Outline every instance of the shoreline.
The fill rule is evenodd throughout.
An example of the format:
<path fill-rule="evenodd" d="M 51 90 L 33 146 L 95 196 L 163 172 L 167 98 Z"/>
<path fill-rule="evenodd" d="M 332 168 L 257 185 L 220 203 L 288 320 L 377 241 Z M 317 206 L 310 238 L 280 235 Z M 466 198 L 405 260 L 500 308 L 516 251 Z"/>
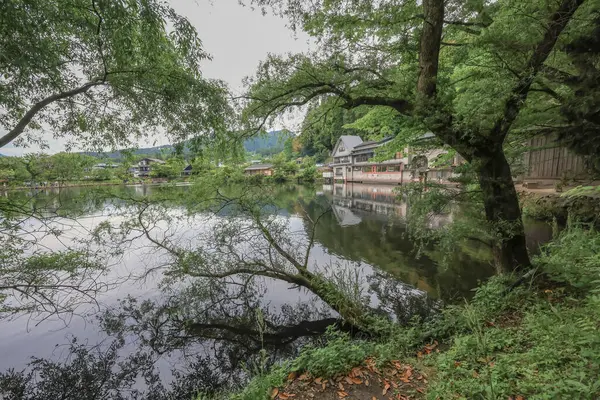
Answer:
<path fill-rule="evenodd" d="M 174 181 L 168 182 L 137 182 L 129 183 L 119 182 L 103 183 L 97 182 L 89 184 L 86 183 L 68 184 L 56 186 L 32 186 L 0 187 L 0 192 L 18 191 L 31 190 L 37 190 L 60 189 L 67 188 L 86 187 L 109 186 L 129 186 L 152 185 L 172 184 L 173 183 L 179 185 L 183 184 L 184 186 L 191 185 L 191 182 L 186 181 L 178 182 Z"/>

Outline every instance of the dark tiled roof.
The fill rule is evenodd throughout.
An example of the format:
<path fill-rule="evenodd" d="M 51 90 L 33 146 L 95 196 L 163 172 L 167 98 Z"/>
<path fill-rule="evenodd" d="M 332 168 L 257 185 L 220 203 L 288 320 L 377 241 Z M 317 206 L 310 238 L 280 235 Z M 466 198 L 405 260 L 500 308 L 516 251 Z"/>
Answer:
<path fill-rule="evenodd" d="M 274 166 L 271 164 L 254 164 L 256 165 L 252 165 L 246 168 L 245 167 L 245 171 L 250 170 L 263 170 L 272 168 Z"/>

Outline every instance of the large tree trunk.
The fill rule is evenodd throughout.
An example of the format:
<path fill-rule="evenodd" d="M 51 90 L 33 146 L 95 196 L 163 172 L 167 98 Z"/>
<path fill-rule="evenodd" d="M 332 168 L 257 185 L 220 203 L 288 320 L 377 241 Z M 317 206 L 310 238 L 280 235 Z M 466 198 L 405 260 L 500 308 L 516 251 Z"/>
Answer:
<path fill-rule="evenodd" d="M 484 158 L 477 157 L 473 161 L 478 167 L 478 172 L 484 203 L 486 218 L 492 225 L 492 229 L 498 234 L 499 240 L 494 246 L 494 255 L 497 266 L 502 273 L 531 268 L 531 264 L 527 250 L 525 234 L 518 197 L 513 181 L 509 164 L 502 150 L 489 151 Z"/>

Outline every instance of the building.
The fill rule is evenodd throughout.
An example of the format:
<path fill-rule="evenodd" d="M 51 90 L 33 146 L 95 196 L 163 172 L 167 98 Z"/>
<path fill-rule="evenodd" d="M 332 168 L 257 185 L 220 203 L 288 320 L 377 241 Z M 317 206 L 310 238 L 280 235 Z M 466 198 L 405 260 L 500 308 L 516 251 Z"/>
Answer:
<path fill-rule="evenodd" d="M 247 175 L 259 175 L 272 176 L 273 174 L 273 165 L 271 164 L 254 164 L 244 169 L 244 173 Z"/>
<path fill-rule="evenodd" d="M 162 160 L 153 158 L 144 158 L 139 161 L 137 166 L 130 168 L 130 171 L 134 177 L 148 177 L 152 169 L 152 165 L 161 164 L 165 164 L 166 162 Z"/>
<path fill-rule="evenodd" d="M 188 164 L 183 170 L 181 174 L 183 176 L 190 176 L 193 172 L 193 168 L 191 164 Z"/>
<path fill-rule="evenodd" d="M 379 141 L 371 141 L 363 142 L 361 138 L 357 136 L 342 135 L 338 140 L 332 153 L 333 163 L 329 165 L 333 171 L 323 171 L 323 177 L 327 180 L 347 182 L 378 183 L 399 184 L 427 179 L 442 183 L 448 183 L 450 177 L 454 176 L 452 166 L 461 162 L 458 158 L 449 165 L 435 168 L 434 163 L 439 156 L 448 152 L 442 149 L 437 149 L 420 152 L 412 151 L 407 147 L 403 152 L 397 152 L 392 159 L 381 161 L 374 161 L 375 154 L 377 149 L 390 143 L 393 138 L 389 137 Z"/>
<path fill-rule="evenodd" d="M 92 166 L 92 170 L 107 169 L 114 169 L 119 167 L 120 166 L 119 164 L 99 163 Z"/>

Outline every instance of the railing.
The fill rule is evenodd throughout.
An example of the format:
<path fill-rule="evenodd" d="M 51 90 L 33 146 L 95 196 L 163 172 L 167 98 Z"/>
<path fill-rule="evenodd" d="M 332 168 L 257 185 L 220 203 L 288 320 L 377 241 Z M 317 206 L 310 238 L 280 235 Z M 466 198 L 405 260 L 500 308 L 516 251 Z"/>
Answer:
<path fill-rule="evenodd" d="M 334 175 L 333 172 L 323 172 L 322 174 L 323 178 L 333 178 Z"/>

